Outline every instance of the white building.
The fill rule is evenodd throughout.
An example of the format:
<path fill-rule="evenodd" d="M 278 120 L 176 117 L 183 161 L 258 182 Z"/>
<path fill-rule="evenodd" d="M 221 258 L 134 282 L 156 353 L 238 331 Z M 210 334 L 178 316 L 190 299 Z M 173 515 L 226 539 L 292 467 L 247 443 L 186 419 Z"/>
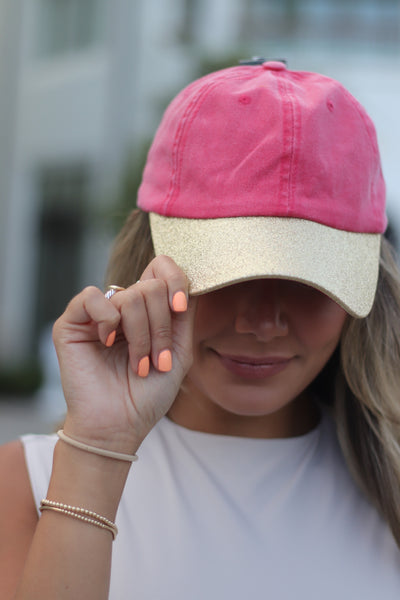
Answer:
<path fill-rule="evenodd" d="M 69 298 L 86 283 L 101 285 L 111 234 L 106 225 L 115 197 L 115 190 L 128 153 L 138 151 L 154 131 L 165 102 L 184 84 L 199 74 L 203 61 L 219 63 L 231 56 L 242 58 L 253 54 L 288 58 L 289 67 L 320 71 L 339 79 L 363 102 L 378 126 L 391 211 L 400 225 L 399 197 L 400 181 L 398 165 L 400 130 L 398 107 L 400 99 L 400 9 L 398 1 L 341 2 L 309 0 L 305 2 L 269 0 L 0 0 L 0 367 L 22 361 L 35 352 L 41 328 L 58 315 Z"/>

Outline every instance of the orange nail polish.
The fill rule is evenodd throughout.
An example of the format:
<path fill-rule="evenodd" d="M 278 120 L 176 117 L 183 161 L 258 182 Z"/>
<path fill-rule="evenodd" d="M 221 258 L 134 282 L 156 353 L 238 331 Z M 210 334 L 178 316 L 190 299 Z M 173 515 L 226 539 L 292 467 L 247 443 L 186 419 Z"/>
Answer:
<path fill-rule="evenodd" d="M 170 351 L 168 350 L 164 350 L 159 354 L 158 361 L 158 370 L 162 372 L 168 372 L 171 370 L 172 366 L 172 356 Z"/>
<path fill-rule="evenodd" d="M 150 357 L 146 356 L 139 360 L 137 372 L 139 377 L 143 377 L 143 378 L 147 377 L 147 376 L 149 372 L 149 358 Z"/>
<path fill-rule="evenodd" d="M 106 344 L 105 342 L 106 347 L 111 347 L 114 343 L 116 336 L 116 332 L 115 330 L 109 334 L 106 340 Z"/>
<path fill-rule="evenodd" d="M 183 291 L 179 291 L 174 294 L 172 301 L 172 304 L 174 311 L 179 312 L 185 312 L 187 309 L 187 300 L 186 296 Z"/>

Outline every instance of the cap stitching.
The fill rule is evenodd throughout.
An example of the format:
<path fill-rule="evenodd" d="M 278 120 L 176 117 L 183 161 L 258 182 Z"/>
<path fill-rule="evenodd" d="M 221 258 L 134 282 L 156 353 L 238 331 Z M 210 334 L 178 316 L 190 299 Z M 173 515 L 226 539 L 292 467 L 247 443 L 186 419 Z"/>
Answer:
<path fill-rule="evenodd" d="M 172 159 L 173 165 L 169 188 L 165 198 L 164 205 L 165 212 L 169 209 L 173 203 L 180 190 L 180 178 L 184 152 L 183 152 L 187 138 L 189 128 L 201 106 L 201 104 L 213 89 L 227 80 L 251 80 L 256 75 L 258 70 L 251 68 L 246 77 L 244 73 L 233 72 L 228 74 L 224 74 L 216 80 L 214 80 L 200 90 L 189 103 L 180 122 L 173 142 Z"/>
<path fill-rule="evenodd" d="M 281 204 L 285 201 L 286 214 L 288 213 L 290 189 L 290 178 L 293 150 L 293 119 L 294 121 L 292 103 L 289 96 L 287 88 L 287 82 L 280 76 L 276 78 L 278 84 L 278 88 L 282 98 L 282 129 L 283 141 L 282 139 L 283 155 L 280 164 L 279 199 Z"/>
<path fill-rule="evenodd" d="M 183 135 L 185 126 L 190 114 L 208 90 L 208 88 L 212 86 L 213 82 L 211 82 L 200 90 L 200 92 L 191 99 L 178 125 L 172 147 L 172 170 L 169 187 L 164 202 L 165 210 L 167 210 L 172 200 L 173 193 L 176 188 L 175 183 L 178 177 L 179 160 L 178 156 L 181 139 Z"/>
<path fill-rule="evenodd" d="M 290 162 L 288 184 L 288 203 L 287 207 L 288 211 L 288 215 L 292 215 L 295 202 L 295 194 L 297 177 L 298 163 L 298 152 L 296 153 L 298 139 L 301 139 L 301 111 L 297 111 L 296 97 L 293 93 L 293 83 L 285 79 L 286 92 L 290 103 L 292 132 L 291 142 Z"/>

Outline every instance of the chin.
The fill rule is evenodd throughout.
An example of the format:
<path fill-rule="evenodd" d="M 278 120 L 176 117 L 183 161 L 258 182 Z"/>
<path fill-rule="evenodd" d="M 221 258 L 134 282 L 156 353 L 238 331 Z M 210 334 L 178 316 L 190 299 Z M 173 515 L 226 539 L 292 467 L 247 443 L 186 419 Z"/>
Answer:
<path fill-rule="evenodd" d="M 251 397 L 255 394 L 243 394 L 243 392 L 237 400 L 233 395 L 229 397 L 229 401 L 219 401 L 219 399 L 215 398 L 214 402 L 222 409 L 227 412 L 238 416 L 249 417 L 258 417 L 271 415 L 280 411 L 292 403 L 295 398 L 270 397 L 272 398 L 268 399 L 268 394 L 264 394 L 261 398 L 258 393 L 257 397 Z"/>

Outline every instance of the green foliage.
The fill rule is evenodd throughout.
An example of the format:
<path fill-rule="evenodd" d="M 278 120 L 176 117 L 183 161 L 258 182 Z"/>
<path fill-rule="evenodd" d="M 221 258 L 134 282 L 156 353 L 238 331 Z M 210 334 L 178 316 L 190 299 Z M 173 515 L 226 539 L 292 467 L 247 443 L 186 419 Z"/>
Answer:
<path fill-rule="evenodd" d="M 252 58 L 248 55 L 248 51 L 244 50 L 242 51 L 238 51 L 237 53 L 224 56 L 215 57 L 205 56 L 199 61 L 198 76 L 199 77 L 218 70 L 235 66 L 238 66 L 240 59 Z"/>
<path fill-rule="evenodd" d="M 141 144 L 138 148 L 129 152 L 122 171 L 120 181 L 112 207 L 112 211 L 108 218 L 110 218 L 113 229 L 116 233 L 120 230 L 126 218 L 137 205 L 137 193 L 141 182 L 143 170 L 146 161 L 148 150 L 150 146 L 150 141 Z"/>
<path fill-rule="evenodd" d="M 12 367 L 0 367 L 0 396 L 10 397 L 11 396 L 26 396 L 34 394 L 41 386 L 43 379 L 43 374 L 39 362 L 34 359 Z"/>

